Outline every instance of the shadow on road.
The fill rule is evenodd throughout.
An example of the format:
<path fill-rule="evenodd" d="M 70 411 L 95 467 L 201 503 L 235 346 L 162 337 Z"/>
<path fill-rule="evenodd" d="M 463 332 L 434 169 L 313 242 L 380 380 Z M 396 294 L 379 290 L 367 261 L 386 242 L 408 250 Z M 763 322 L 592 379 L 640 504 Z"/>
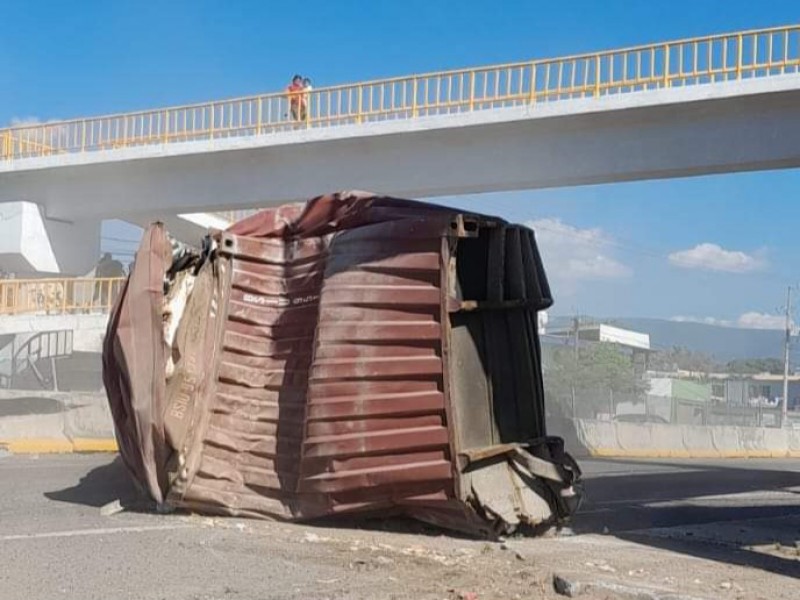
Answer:
<path fill-rule="evenodd" d="M 575 517 L 573 528 L 576 533 L 604 533 L 636 543 L 735 565 L 756 568 L 791 577 L 800 577 L 800 498 L 793 488 L 800 486 L 800 472 L 788 470 L 795 463 L 788 461 L 786 470 L 780 470 L 774 461 L 759 468 L 663 461 L 659 462 L 621 461 L 596 461 L 612 465 L 618 472 L 590 474 L 586 480 L 587 502 L 582 512 Z"/>
<path fill-rule="evenodd" d="M 587 503 L 572 523 L 575 533 L 603 533 L 634 543 L 727 564 L 753 568 L 800 579 L 800 496 L 794 488 L 800 487 L 800 472 L 779 469 L 775 462 L 756 468 L 679 462 L 593 461 L 594 465 L 604 464 L 615 471 L 590 473 L 586 477 Z M 98 507 L 118 499 L 127 510 L 152 510 L 152 504 L 137 490 L 120 459 L 116 458 L 113 462 L 94 468 L 71 487 L 43 494 L 51 500 Z M 406 519 L 388 517 L 372 519 L 320 520 L 309 524 L 401 533 L 440 535 L 441 529 Z M 789 461 L 786 468 L 795 465 Z"/>
<path fill-rule="evenodd" d="M 4 401 L 0 401 L 0 417 L 8 417 L 25 416 L 37 414 L 56 414 L 67 410 L 62 402 L 57 399 L 44 397 L 17 397 L 19 398 L 7 399 Z"/>
<path fill-rule="evenodd" d="M 116 457 L 112 462 L 92 469 L 73 486 L 65 489 L 44 493 L 45 497 L 52 500 L 95 507 L 99 507 L 118 499 L 124 507 L 131 509 L 142 508 L 147 505 L 146 499 L 137 490 L 120 458 Z"/>
<path fill-rule="evenodd" d="M 662 537 L 644 532 L 629 532 L 615 535 L 620 539 L 668 551 L 737 566 L 759 569 L 776 574 L 794 578 L 800 578 L 800 562 L 797 556 L 783 555 L 758 551 L 751 548 L 760 546 L 775 548 L 776 540 L 772 537 L 748 540 L 747 546 L 728 541 L 722 542 L 712 540 L 692 540 L 690 536 L 680 540 L 674 537 Z M 793 530 L 797 531 L 796 521 Z M 794 541 L 790 549 L 794 550 Z"/>

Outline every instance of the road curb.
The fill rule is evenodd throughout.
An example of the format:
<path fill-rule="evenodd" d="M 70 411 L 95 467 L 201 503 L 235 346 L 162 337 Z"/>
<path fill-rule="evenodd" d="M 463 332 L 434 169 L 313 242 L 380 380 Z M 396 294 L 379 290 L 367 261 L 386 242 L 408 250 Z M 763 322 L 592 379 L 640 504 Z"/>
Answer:
<path fill-rule="evenodd" d="M 727 425 L 672 425 L 656 423 L 634 423 L 581 419 L 575 419 L 578 443 L 593 457 L 638 458 L 656 459 L 661 458 L 754 458 L 800 458 L 800 430 L 785 428 L 748 427 Z"/>
<path fill-rule="evenodd" d="M 118 449 L 116 440 L 112 438 L 78 438 L 70 439 L 46 438 L 27 438 L 24 439 L 0 440 L 0 448 L 11 454 L 54 454 L 77 453 L 116 453 Z"/>
<path fill-rule="evenodd" d="M 720 458 L 758 459 L 800 458 L 800 452 L 791 450 L 783 451 L 750 450 L 709 452 L 700 450 L 648 449 L 640 449 L 628 450 L 617 448 L 593 448 L 588 451 L 588 455 L 595 458 L 636 458 L 647 459 L 676 458 L 685 459 L 692 458 L 697 459 Z"/>

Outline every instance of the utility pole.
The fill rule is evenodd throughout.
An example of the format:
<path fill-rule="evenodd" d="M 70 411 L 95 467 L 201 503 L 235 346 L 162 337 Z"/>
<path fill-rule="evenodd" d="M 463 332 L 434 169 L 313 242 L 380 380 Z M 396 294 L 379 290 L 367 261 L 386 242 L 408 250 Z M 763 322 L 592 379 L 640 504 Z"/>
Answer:
<path fill-rule="evenodd" d="M 573 328 L 574 332 L 573 343 L 574 358 L 575 374 L 574 372 L 571 388 L 572 418 L 576 418 L 576 405 L 575 380 L 579 367 L 579 338 L 580 318 L 577 313 L 573 321 Z"/>
<path fill-rule="evenodd" d="M 787 413 L 788 409 L 789 373 L 789 356 L 791 332 L 791 286 L 787 286 L 787 294 L 785 320 L 784 362 L 783 393 L 781 411 L 781 426 L 784 427 L 787 425 L 788 417 Z"/>
<path fill-rule="evenodd" d="M 573 320 L 573 333 L 574 335 L 573 340 L 573 344 L 574 356 L 576 365 L 578 364 L 579 352 L 579 341 L 580 321 L 580 317 L 576 315 Z"/>

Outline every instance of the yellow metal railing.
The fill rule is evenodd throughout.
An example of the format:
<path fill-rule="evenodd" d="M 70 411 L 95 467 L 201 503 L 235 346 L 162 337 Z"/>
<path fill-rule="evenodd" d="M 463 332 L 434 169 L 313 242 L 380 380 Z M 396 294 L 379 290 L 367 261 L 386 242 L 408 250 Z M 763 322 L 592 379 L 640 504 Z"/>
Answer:
<path fill-rule="evenodd" d="M 782 27 L 688 39 L 603 52 L 527 62 L 440 72 L 317 89 L 290 97 L 286 92 L 131 113 L 17 127 L 0 131 L 0 161 L 61 153 L 70 153 L 241 136 L 255 136 L 303 128 L 314 128 L 414 118 L 635 92 L 668 87 L 689 86 L 800 72 L 800 25 Z"/>
<path fill-rule="evenodd" d="M 59 279 L 0 279 L 0 315 L 31 314 L 74 314 L 105 313 L 109 312 L 122 287 L 125 278 L 63 278 Z"/>
<path fill-rule="evenodd" d="M 12 152 L 16 152 L 26 156 L 33 155 L 44 155 L 52 153 L 54 148 L 37 141 L 35 135 L 28 136 L 24 139 L 21 139 L 15 130 L 7 130 L 0 133 L 0 158 L 5 157 L 10 157 Z"/>

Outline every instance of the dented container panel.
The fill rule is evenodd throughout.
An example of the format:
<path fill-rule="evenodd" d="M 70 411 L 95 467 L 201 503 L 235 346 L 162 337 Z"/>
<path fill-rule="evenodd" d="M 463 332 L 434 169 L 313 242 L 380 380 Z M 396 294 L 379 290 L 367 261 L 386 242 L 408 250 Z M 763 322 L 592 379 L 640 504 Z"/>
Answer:
<path fill-rule="evenodd" d="M 157 463 L 142 455 L 133 424 L 117 418 L 121 447 L 138 480 L 167 482 L 160 490 L 170 504 L 206 512 L 288 519 L 306 519 L 335 514 L 400 512 L 445 526 L 480 533 L 513 529 L 519 523 L 536 524 L 569 511 L 552 490 L 572 489 L 575 469 L 557 445 L 546 440 L 536 312 L 550 305 L 550 294 L 531 230 L 488 217 L 465 215 L 441 207 L 359 193 L 320 197 L 307 204 L 267 210 L 213 235 L 205 253 L 183 261 L 179 274 L 166 272 L 165 325 L 165 413 L 147 416 L 165 430 L 171 455 Z M 109 380 L 138 375 L 118 353 L 108 359 Z M 116 417 L 132 403 L 117 386 L 108 393 Z M 125 314 L 137 297 L 123 294 L 113 312 Z M 136 270 L 156 265 L 144 248 L 137 257 Z M 549 481 L 520 494 L 519 486 L 539 477 Z M 129 332 L 109 327 L 109 338 L 124 341 Z"/>

